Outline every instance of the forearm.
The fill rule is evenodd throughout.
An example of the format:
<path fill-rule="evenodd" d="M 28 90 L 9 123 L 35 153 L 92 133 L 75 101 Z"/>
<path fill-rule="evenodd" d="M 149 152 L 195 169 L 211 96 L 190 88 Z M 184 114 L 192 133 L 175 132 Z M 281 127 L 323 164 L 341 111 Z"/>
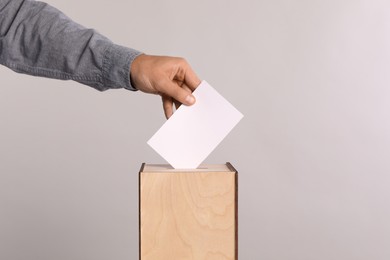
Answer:
<path fill-rule="evenodd" d="M 30 0 L 0 0 L 0 63 L 17 72 L 38 76 L 67 80 L 74 80 L 100 90 L 105 90 L 111 88 L 126 88 L 132 90 L 130 75 L 131 62 L 141 53 L 135 50 L 113 44 L 110 40 L 93 30 L 85 28 L 74 22 L 56 9 L 44 3 Z"/>

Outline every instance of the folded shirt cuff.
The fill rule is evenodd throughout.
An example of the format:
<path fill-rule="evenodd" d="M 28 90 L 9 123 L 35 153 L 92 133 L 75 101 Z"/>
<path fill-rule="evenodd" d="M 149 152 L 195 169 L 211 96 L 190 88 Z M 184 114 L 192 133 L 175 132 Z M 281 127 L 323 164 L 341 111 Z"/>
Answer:
<path fill-rule="evenodd" d="M 102 69 L 103 79 L 103 84 L 105 88 L 109 88 L 113 89 L 118 88 L 124 88 L 133 91 L 138 90 L 131 84 L 130 71 L 132 63 L 136 57 L 143 53 L 130 48 L 114 44 L 110 44 L 107 48 L 104 55 Z"/>

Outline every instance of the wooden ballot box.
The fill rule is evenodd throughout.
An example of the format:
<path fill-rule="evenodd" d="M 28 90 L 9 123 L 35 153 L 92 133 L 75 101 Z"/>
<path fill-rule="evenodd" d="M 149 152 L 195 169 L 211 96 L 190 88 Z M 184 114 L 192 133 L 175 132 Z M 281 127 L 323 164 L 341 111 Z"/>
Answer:
<path fill-rule="evenodd" d="M 139 219 L 140 223 L 139 238 L 139 260 L 210 260 L 218 259 L 229 260 L 237 260 L 238 256 L 237 249 L 237 172 L 230 163 L 215 165 L 202 165 L 196 169 L 188 170 L 173 169 L 170 165 L 142 164 L 139 175 Z"/>

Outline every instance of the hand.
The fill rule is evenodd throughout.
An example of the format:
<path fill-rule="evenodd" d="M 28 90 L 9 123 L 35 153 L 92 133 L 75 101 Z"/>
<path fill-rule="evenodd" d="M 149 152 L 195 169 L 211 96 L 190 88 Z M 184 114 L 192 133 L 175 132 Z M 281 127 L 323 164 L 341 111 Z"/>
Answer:
<path fill-rule="evenodd" d="M 133 86 L 137 89 L 143 92 L 148 93 L 161 95 L 163 103 L 164 112 L 167 119 L 173 114 L 173 103 L 175 103 L 177 109 L 182 104 L 187 105 L 191 105 L 195 103 L 195 98 L 192 94 L 192 91 L 195 90 L 201 81 L 193 71 L 188 63 L 182 58 L 158 56 L 153 56 L 142 54 L 135 59 L 132 64 L 130 73 Z"/>

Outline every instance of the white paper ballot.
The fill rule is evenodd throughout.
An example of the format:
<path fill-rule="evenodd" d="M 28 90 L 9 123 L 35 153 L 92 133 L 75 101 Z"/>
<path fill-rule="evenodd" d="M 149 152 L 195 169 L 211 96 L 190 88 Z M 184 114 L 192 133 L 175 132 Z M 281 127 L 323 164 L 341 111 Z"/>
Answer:
<path fill-rule="evenodd" d="M 238 122 L 242 119 L 243 115 L 225 99 L 212 87 L 205 81 L 202 82 L 193 93 L 196 99 L 196 103 L 191 106 L 182 105 L 164 124 L 151 138 L 147 143 L 170 164 L 177 169 L 196 169 L 216 147 L 222 141 Z"/>

